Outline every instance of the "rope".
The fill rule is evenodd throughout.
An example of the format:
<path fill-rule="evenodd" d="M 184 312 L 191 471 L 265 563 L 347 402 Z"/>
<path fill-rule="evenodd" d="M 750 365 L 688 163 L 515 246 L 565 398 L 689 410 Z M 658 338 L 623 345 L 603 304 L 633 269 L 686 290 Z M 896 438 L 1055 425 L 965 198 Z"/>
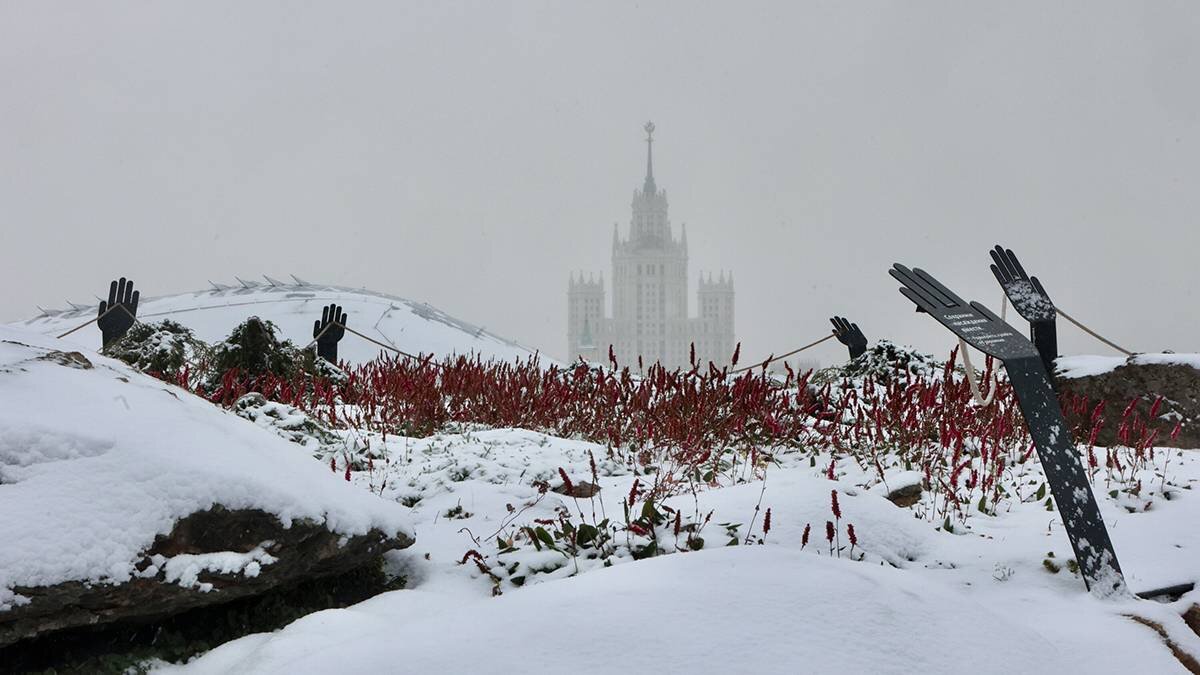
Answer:
<path fill-rule="evenodd" d="M 979 407 L 987 407 L 994 402 L 999 383 L 998 376 L 994 371 L 992 385 L 986 398 L 982 396 L 976 372 L 970 359 L 968 345 L 963 339 L 959 337 L 959 345 L 963 360 L 964 368 L 969 387 L 974 401 Z M 1002 321 L 1006 321 L 1007 303 L 1007 295 L 1003 295 L 1000 317 Z"/>
<path fill-rule="evenodd" d="M 997 389 L 998 389 L 998 379 L 994 379 L 991 387 L 986 398 L 982 396 L 975 370 L 970 359 L 968 345 L 960 337 L 959 342 L 966 376 L 971 393 L 975 403 L 981 407 L 985 407 L 994 402 Z M 993 378 L 997 377 L 993 372 Z"/>
<path fill-rule="evenodd" d="M 444 367 L 440 364 L 435 362 L 403 351 L 397 348 L 374 339 L 342 324 L 338 324 L 348 332 L 353 334 L 376 345 L 405 357 L 429 364 L 440 369 Z M 332 321 L 330 325 L 334 325 Z"/>
<path fill-rule="evenodd" d="M 1082 330 L 1093 337 L 1116 350 L 1128 356 L 1133 356 L 1135 353 L 1121 347 L 1100 335 L 1075 319 L 1059 307 L 1056 306 L 1057 313 Z"/>
<path fill-rule="evenodd" d="M 321 329 L 311 342 L 306 345 L 301 351 L 306 351 L 314 346 L 319 340 L 330 328 L 334 326 L 336 322 L 330 321 L 325 327 Z M 344 324 L 342 327 L 345 328 Z"/>
<path fill-rule="evenodd" d="M 791 351 L 777 357 L 772 356 L 763 361 L 757 362 L 739 369 L 732 370 L 730 374 L 736 374 L 759 367 L 764 367 L 772 362 L 780 360 L 801 352 L 836 337 L 836 334 L 833 333 L 813 342 Z"/>
<path fill-rule="evenodd" d="M 109 307 L 106 311 L 88 321 L 57 336 L 60 339 L 65 337 L 73 333 L 98 321 L 119 307 L 124 309 L 124 305 L 121 303 L 115 303 Z M 129 313 L 128 309 L 124 310 Z"/>

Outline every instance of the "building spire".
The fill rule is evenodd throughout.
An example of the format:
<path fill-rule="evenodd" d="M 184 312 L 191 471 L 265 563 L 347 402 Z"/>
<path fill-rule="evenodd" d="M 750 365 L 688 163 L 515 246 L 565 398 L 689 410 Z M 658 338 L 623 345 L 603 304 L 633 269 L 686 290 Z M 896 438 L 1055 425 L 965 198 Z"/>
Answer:
<path fill-rule="evenodd" d="M 655 126 L 652 121 L 648 121 L 643 128 L 647 135 L 646 139 L 647 147 L 647 171 L 645 179 L 643 191 L 645 194 L 652 195 L 657 193 L 655 182 L 653 175 L 652 158 L 652 146 L 653 140 L 652 135 L 655 130 Z"/>

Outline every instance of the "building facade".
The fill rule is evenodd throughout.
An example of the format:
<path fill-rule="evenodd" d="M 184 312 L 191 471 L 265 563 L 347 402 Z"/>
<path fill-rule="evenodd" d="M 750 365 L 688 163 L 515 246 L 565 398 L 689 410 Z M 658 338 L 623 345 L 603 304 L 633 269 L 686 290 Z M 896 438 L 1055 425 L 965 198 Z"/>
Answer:
<path fill-rule="evenodd" d="M 634 192 L 628 237 L 622 239 L 615 223 L 612 244 L 612 313 L 607 315 L 604 279 L 571 275 L 568 292 L 567 358 L 606 362 L 610 345 L 622 365 L 636 364 L 639 355 L 647 365 L 658 362 L 669 367 L 688 365 L 693 344 L 699 363 L 728 364 L 734 349 L 734 291 L 732 274 L 700 275 L 697 298 L 698 316 L 689 316 L 688 289 L 688 243 L 685 223 L 676 239 L 669 220 L 666 190 L 658 189 L 653 172 L 653 122 L 646 123 L 647 169 L 642 188 Z"/>

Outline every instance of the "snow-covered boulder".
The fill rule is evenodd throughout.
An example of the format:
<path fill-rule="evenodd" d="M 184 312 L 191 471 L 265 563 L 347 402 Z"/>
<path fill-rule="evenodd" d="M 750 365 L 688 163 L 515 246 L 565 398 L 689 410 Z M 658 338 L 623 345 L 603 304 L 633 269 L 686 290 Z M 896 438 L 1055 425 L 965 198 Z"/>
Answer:
<path fill-rule="evenodd" d="M 1139 414 L 1148 415 L 1158 397 L 1163 397 L 1153 419 L 1148 421 L 1149 428 L 1159 430 L 1154 444 L 1158 446 L 1189 448 L 1200 447 L 1200 354 L 1148 353 L 1127 357 L 1079 356 L 1060 357 L 1056 362 L 1056 377 L 1061 395 L 1069 404 L 1071 397 L 1085 397 L 1093 407 L 1101 401 L 1107 401 L 1104 424 L 1097 437 L 1097 444 L 1106 446 L 1115 443 L 1123 409 L 1135 399 L 1141 399 L 1136 409 Z M 1172 439 L 1171 434 L 1177 423 L 1181 425 L 1178 436 Z"/>
<path fill-rule="evenodd" d="M 73 351 L 61 341 L 23 330 L 0 326 L 0 535 L 0 646 L 45 632 L 130 619 L 151 620 L 191 608 L 224 602 L 300 580 L 361 566 L 384 551 L 409 546 L 413 539 L 406 508 L 354 487 L 295 445 L 250 422 L 116 361 L 91 353 Z"/>

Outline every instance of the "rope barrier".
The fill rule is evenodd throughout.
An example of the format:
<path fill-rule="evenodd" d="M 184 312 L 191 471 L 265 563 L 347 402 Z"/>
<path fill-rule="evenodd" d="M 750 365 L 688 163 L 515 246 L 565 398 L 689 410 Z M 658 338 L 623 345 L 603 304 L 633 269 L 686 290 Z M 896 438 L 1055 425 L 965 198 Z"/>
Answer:
<path fill-rule="evenodd" d="M 426 363 L 440 369 L 444 368 L 441 364 L 437 363 L 432 360 L 413 355 L 397 348 L 374 339 L 342 324 L 338 324 L 348 332 L 390 351 L 411 359 Z"/>
<path fill-rule="evenodd" d="M 330 321 L 325 327 L 321 329 L 311 342 L 306 345 L 301 351 L 306 351 L 316 345 L 319 340 L 330 328 L 334 326 L 336 322 Z M 344 324 L 342 327 L 345 328 Z"/>
<path fill-rule="evenodd" d="M 124 305 L 121 303 L 116 303 L 111 306 L 104 312 L 88 321 L 57 336 L 57 338 L 63 338 L 77 331 L 98 321 L 119 307 L 124 309 Z M 128 309 L 124 310 L 129 313 Z"/>
<path fill-rule="evenodd" d="M 1128 356 L 1133 356 L 1135 353 L 1125 349 L 1110 341 L 1084 325 L 1064 311 L 1060 307 L 1056 306 L 1057 313 L 1074 325 L 1093 337 L 1116 350 Z"/>
<path fill-rule="evenodd" d="M 986 398 L 982 396 L 976 372 L 970 359 L 969 354 L 968 346 L 960 337 L 959 342 L 966 376 L 973 400 L 981 407 L 985 407 L 994 402 L 998 386 L 998 379 L 994 372 L 992 385 Z"/>
<path fill-rule="evenodd" d="M 993 381 L 987 397 L 982 396 L 977 375 L 969 356 L 969 347 L 963 339 L 959 337 L 959 346 L 963 359 L 964 369 L 968 383 L 974 402 L 981 407 L 985 407 L 994 402 L 999 383 L 998 373 L 993 372 Z M 1002 321 L 1006 321 L 1007 303 L 1007 294 L 1002 296 L 1001 312 L 1000 317 Z"/>
<path fill-rule="evenodd" d="M 736 374 L 760 367 L 764 367 L 770 363 L 780 360 L 801 352 L 837 337 L 836 333 L 832 333 L 827 336 L 777 357 L 771 356 L 766 359 L 744 367 L 730 371 L 730 374 Z"/>

